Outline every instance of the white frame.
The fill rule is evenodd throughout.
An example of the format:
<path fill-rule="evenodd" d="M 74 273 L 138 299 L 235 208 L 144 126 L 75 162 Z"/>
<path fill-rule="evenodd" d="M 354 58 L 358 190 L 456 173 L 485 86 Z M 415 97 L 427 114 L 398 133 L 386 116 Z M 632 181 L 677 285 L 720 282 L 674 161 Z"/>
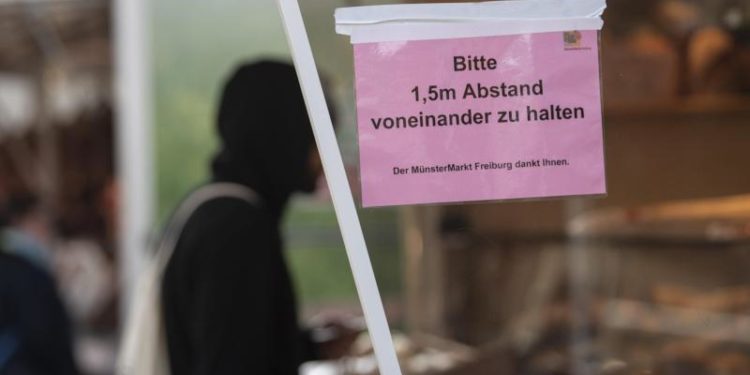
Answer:
<path fill-rule="evenodd" d="M 327 105 L 298 2 L 294 0 L 277 0 L 297 72 L 305 99 L 328 184 L 357 289 L 381 374 L 400 375 L 401 371 L 384 309 L 367 249 L 358 215 Z"/>

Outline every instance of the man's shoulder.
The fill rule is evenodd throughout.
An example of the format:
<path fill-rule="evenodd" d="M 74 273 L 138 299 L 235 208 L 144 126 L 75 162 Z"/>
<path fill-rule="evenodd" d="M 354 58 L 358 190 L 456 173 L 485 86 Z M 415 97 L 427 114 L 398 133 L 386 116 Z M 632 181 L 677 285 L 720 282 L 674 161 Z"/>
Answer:
<path fill-rule="evenodd" d="M 191 214 L 186 226 L 203 228 L 228 229 L 240 225 L 255 225 L 267 221 L 267 216 L 263 209 L 256 203 L 233 197 L 218 197 L 210 200 L 202 204 Z"/>
<path fill-rule="evenodd" d="M 222 197 L 205 202 L 191 214 L 180 235 L 175 254 L 176 259 L 182 259 L 193 265 L 201 263 L 204 268 L 208 264 L 224 264 L 228 261 L 234 261 L 251 253 L 247 251 L 249 246 L 264 248 L 272 241 L 274 231 L 272 222 L 261 206 L 235 198 Z"/>

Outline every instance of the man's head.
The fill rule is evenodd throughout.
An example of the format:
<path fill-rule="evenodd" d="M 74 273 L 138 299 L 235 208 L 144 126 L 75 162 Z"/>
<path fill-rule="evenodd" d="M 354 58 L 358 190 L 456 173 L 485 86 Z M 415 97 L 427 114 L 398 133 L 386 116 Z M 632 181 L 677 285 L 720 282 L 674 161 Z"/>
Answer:
<path fill-rule="evenodd" d="M 313 136 L 303 98 L 294 68 L 288 64 L 264 61 L 241 66 L 237 69 L 225 85 L 219 109 L 218 128 L 221 144 L 212 166 L 215 179 L 239 182 L 250 186 L 267 199 L 284 199 L 295 191 L 314 192 L 317 179 L 321 171 Z"/>

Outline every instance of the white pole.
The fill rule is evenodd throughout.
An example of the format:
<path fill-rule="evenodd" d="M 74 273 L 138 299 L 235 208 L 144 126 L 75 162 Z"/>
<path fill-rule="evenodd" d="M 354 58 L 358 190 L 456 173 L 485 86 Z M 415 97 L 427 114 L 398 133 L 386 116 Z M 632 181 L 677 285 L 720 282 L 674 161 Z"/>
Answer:
<path fill-rule="evenodd" d="M 285 28 L 309 114 L 340 227 L 372 342 L 378 362 L 381 374 L 392 375 L 400 375 L 401 372 L 364 238 L 338 144 L 335 135 L 301 13 L 297 0 L 278 0 Z"/>
<path fill-rule="evenodd" d="M 152 228 L 153 220 L 153 188 L 152 105 L 149 42 L 150 19 L 147 0 L 115 0 L 112 9 L 112 18 L 115 24 L 115 98 L 117 161 L 117 178 L 120 193 L 119 208 L 118 242 L 120 279 L 122 295 L 121 313 L 124 321 L 129 308 L 136 278 L 142 268 L 148 243 L 148 235 Z"/>

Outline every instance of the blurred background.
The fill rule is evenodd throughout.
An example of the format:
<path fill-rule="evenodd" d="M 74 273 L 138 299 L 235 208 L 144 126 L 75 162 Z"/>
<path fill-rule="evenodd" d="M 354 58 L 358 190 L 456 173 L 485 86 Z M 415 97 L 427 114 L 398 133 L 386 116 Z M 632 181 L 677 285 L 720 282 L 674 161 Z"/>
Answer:
<path fill-rule="evenodd" d="M 605 198 L 360 210 L 363 226 L 405 373 L 419 374 L 750 374 L 750 91 L 750 0 L 609 0 L 601 42 L 609 197 Z M 150 244 L 174 206 L 190 189 L 208 178 L 208 160 L 215 150 L 214 122 L 221 85 L 235 66 L 244 61 L 267 57 L 289 60 L 289 50 L 273 0 L 151 1 L 142 9 L 104 0 L 0 0 L 0 206 L 9 218 L 31 223 L 27 232 L 50 249 L 49 266 L 74 325 L 76 359 L 86 374 L 111 374 L 129 289 Z M 289 260 L 306 319 L 323 312 L 362 314 L 328 193 L 322 190 L 317 196 L 296 199 L 285 224 Z M 334 34 L 334 8 L 399 2 L 366 0 L 300 0 L 319 70 L 326 76 L 337 111 L 339 141 L 355 187 L 357 158 L 352 53 L 348 38 Z M 346 360 L 309 366 L 309 374 L 373 374 L 376 366 L 365 336 Z"/>

